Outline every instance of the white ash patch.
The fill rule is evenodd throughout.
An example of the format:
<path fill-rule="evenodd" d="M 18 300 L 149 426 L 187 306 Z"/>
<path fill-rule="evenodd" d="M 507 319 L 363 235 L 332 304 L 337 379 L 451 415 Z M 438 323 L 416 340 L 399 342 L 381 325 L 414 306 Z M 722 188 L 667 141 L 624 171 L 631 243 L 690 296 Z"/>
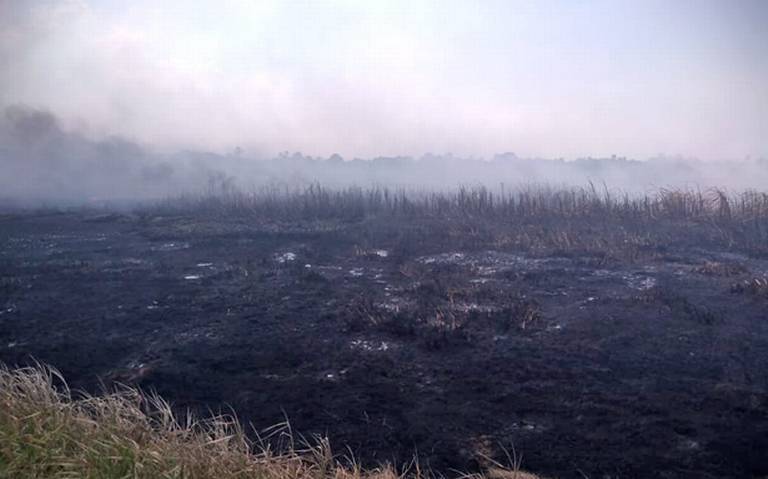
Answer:
<path fill-rule="evenodd" d="M 384 341 L 372 341 L 361 339 L 355 339 L 350 342 L 350 347 L 353 349 L 368 352 L 383 352 L 388 350 L 392 347 L 390 344 Z"/>
<path fill-rule="evenodd" d="M 689 438 L 681 438 L 678 443 L 678 449 L 688 451 L 693 451 L 697 450 L 701 448 L 700 442 Z"/>
<path fill-rule="evenodd" d="M 379 250 L 375 250 L 374 253 L 375 255 L 381 258 L 385 258 L 389 256 L 389 252 L 387 250 L 381 249 L 377 249 Z"/>
<path fill-rule="evenodd" d="M 100 234 L 96 236 L 83 238 L 82 241 L 86 241 L 101 242 L 105 241 L 109 238 L 104 234 Z"/>
<path fill-rule="evenodd" d="M 151 250 L 156 251 L 162 251 L 164 252 L 181 250 L 190 248 L 190 244 L 186 242 L 169 242 L 156 246 L 152 247 Z"/>
<path fill-rule="evenodd" d="M 624 276 L 624 278 L 628 286 L 632 289 L 643 291 L 648 290 L 656 286 L 657 282 L 655 278 L 648 276 L 643 276 L 632 274 Z"/>
<path fill-rule="evenodd" d="M 395 302 L 382 302 L 384 303 L 380 303 L 376 304 L 376 306 L 386 311 L 390 312 L 397 313 L 401 311 L 401 305 Z"/>
<path fill-rule="evenodd" d="M 295 261 L 298 257 L 297 253 L 291 252 L 285 252 L 285 253 L 278 255 L 275 257 L 275 261 L 281 264 L 285 264 L 286 263 Z"/>
<path fill-rule="evenodd" d="M 421 257 L 415 260 L 423 264 L 450 264 L 472 268 L 479 276 L 488 276 L 513 269 L 530 270 L 539 269 L 545 266 L 559 266 L 567 260 L 557 258 L 541 259 L 528 257 L 520 255 L 490 250 L 484 252 L 468 254 L 455 252 Z"/>
<path fill-rule="evenodd" d="M 493 276 L 501 272 L 508 271 L 512 269 L 511 267 L 507 267 L 489 266 L 480 265 L 473 268 L 475 273 L 481 276 Z"/>
<path fill-rule="evenodd" d="M 336 382 L 344 378 L 349 369 L 340 369 L 342 370 L 322 373 L 321 378 L 322 380 L 332 382 Z"/>
<path fill-rule="evenodd" d="M 349 270 L 349 274 L 353 277 L 362 277 L 365 273 L 365 272 L 364 268 L 360 267 L 356 267 Z"/>
<path fill-rule="evenodd" d="M 132 360 L 127 363 L 126 368 L 129 369 L 140 369 L 145 367 L 146 363 L 139 360 Z"/>
<path fill-rule="evenodd" d="M 510 424 L 509 429 L 513 431 L 525 432 L 530 433 L 540 433 L 547 429 L 544 425 L 528 420 L 524 420 Z"/>
<path fill-rule="evenodd" d="M 568 296 L 569 292 L 565 290 L 556 290 L 554 291 L 548 290 L 540 292 L 542 295 L 551 297 L 560 296 Z"/>
<path fill-rule="evenodd" d="M 209 268 L 213 266 L 213 263 L 209 262 L 201 262 L 196 264 L 196 267 L 201 268 Z"/>
<path fill-rule="evenodd" d="M 401 297 L 396 296 L 386 293 L 387 297 L 386 301 L 376 303 L 375 306 L 380 309 L 392 313 L 398 313 L 412 306 L 412 302 L 409 301 Z"/>
<path fill-rule="evenodd" d="M 337 265 L 330 265 L 314 264 L 310 266 L 312 270 L 321 274 L 327 279 L 336 280 L 347 276 L 347 271 L 344 267 Z"/>
<path fill-rule="evenodd" d="M 153 366 L 151 361 L 144 361 L 140 359 L 132 359 L 134 360 L 127 361 L 123 367 L 118 369 L 112 370 L 112 376 L 122 382 L 132 382 L 140 380 L 152 372 Z"/>
<path fill-rule="evenodd" d="M 585 310 L 591 304 L 589 303 L 593 303 L 598 300 L 598 297 L 594 296 L 590 296 L 585 299 L 577 303 L 579 309 L 581 310 Z"/>
<path fill-rule="evenodd" d="M 201 275 L 191 274 L 189 275 L 185 275 L 184 278 L 186 280 L 197 280 L 201 279 Z"/>
<path fill-rule="evenodd" d="M 180 344 L 188 343 L 194 341 L 200 340 L 213 341 L 217 339 L 218 335 L 216 331 L 209 327 L 203 327 L 201 328 L 194 328 L 190 330 L 177 333 L 173 337 L 173 341 Z"/>
<path fill-rule="evenodd" d="M 148 264 L 149 262 L 145 260 L 137 258 L 130 257 L 122 259 L 122 262 L 127 265 L 131 265 L 136 266 Z"/>
<path fill-rule="evenodd" d="M 437 255 L 427 256 L 417 258 L 417 262 L 424 264 L 457 264 L 462 262 L 465 258 L 465 254 L 456 252 L 454 253 L 445 253 Z"/>
<path fill-rule="evenodd" d="M 497 312 L 501 310 L 501 308 L 494 306 L 475 303 L 466 303 L 460 302 L 453 304 L 451 309 L 455 311 L 466 313 L 473 312 L 482 312 L 484 313 Z"/>

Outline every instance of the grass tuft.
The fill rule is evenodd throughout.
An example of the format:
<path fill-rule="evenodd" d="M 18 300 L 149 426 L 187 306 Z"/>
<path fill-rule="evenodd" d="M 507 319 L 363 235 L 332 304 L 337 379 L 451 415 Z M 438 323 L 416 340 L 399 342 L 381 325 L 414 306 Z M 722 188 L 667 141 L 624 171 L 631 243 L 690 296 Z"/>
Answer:
<path fill-rule="evenodd" d="M 273 427 L 266 437 L 251 441 L 235 417 L 223 415 L 200 420 L 189 417 L 180 423 L 165 400 L 155 395 L 149 395 L 128 387 L 104 396 L 75 395 L 70 391 L 61 375 L 56 370 L 43 366 L 12 369 L 0 365 L 0 478 L 93 479 L 130 478 L 187 479 L 369 479 L 429 478 L 435 475 L 415 464 L 400 472 L 389 464 L 365 471 L 352 459 L 341 460 L 334 455 L 327 440 L 318 439 L 311 444 L 303 440 L 298 446 L 286 424 Z M 486 475 L 464 475 L 460 477 L 502 477 L 506 479 L 536 479 L 533 475 L 518 471 L 517 467 L 501 468 L 496 463 Z"/>
<path fill-rule="evenodd" d="M 768 299 L 768 280 L 767 276 L 762 278 L 754 278 L 737 283 L 732 285 L 731 290 L 733 293 L 742 294 L 748 294 L 755 297 Z"/>

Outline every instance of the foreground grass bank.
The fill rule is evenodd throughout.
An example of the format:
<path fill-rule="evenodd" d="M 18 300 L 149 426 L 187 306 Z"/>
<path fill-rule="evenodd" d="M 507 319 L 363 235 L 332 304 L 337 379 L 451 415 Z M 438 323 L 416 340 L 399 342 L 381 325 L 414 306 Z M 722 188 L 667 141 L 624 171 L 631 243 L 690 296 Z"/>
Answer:
<path fill-rule="evenodd" d="M 360 478 L 383 479 L 406 477 L 417 479 L 433 476 L 432 472 L 413 464 L 404 470 L 388 465 L 365 471 L 348 457 L 340 458 L 334 455 L 327 441 L 317 440 L 313 445 L 295 442 L 288 428 L 276 428 L 276 432 L 263 441 L 250 441 L 239 423 L 231 417 L 219 416 L 200 421 L 178 421 L 168 404 L 160 398 L 127 388 L 111 394 L 96 397 L 72 394 L 59 373 L 47 367 L 12 369 L 0 366 L 0 478 L 182 478 L 219 479 Z M 537 479 L 533 475 L 491 464 L 484 475 L 460 475 L 464 477 L 511 479 Z"/>

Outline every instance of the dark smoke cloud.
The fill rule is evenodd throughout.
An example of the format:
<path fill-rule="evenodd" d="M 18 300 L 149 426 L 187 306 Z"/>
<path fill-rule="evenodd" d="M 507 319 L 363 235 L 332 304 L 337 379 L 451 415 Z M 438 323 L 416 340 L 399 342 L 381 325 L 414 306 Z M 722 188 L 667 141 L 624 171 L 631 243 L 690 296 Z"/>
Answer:
<path fill-rule="evenodd" d="M 6 107 L 0 123 L 0 187 L 3 196 L 27 201 L 42 200 L 77 202 L 95 201 L 111 199 L 138 199 L 163 196 L 180 190 L 184 185 L 174 172 L 174 167 L 163 158 L 153 154 L 134 142 L 115 137 L 97 141 L 89 140 L 78 134 L 64 131 L 56 117 L 49 112 L 18 106 Z"/>

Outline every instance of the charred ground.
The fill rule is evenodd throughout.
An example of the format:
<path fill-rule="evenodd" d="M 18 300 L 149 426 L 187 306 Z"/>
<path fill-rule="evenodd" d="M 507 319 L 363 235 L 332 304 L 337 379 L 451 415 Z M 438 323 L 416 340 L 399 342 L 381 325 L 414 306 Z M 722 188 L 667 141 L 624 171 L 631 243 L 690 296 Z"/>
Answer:
<path fill-rule="evenodd" d="M 507 449 L 522 455 L 525 469 L 558 477 L 749 477 L 768 474 L 768 196 L 665 191 L 648 198 L 615 197 L 593 190 L 528 190 L 502 195 L 479 189 L 447 194 L 405 194 L 378 189 L 330 191 L 315 187 L 299 193 L 268 193 L 180 199 L 127 214 L 88 211 L 17 213 L 0 217 L 0 361 L 22 365 L 34 359 L 59 367 L 74 387 L 94 391 L 118 381 L 154 389 L 178 406 L 203 412 L 230 406 L 258 429 L 289 418 L 295 432 L 327 434 L 335 445 L 348 445 L 362 462 L 407 461 L 415 454 L 438 470 L 472 469 L 487 456 L 503 461 Z"/>

